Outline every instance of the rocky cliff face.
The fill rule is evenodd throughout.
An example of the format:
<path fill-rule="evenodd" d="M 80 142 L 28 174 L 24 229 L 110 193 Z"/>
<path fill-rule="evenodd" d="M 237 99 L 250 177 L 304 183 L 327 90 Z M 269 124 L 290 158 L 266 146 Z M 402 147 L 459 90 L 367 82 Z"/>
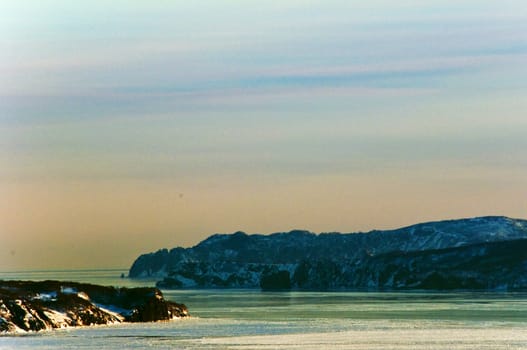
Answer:
<path fill-rule="evenodd" d="M 21 281 L 0 281 L 0 332 L 10 333 L 14 332 L 35 331 L 76 326 L 130 322 L 142 322 L 164 320 L 189 316 L 186 306 L 165 300 L 161 292 L 155 288 L 118 288 L 70 282 L 48 281 L 39 282 Z"/>
<path fill-rule="evenodd" d="M 511 255 L 510 250 L 527 242 L 527 221 L 502 217 L 483 217 L 479 218 L 423 223 L 395 230 L 348 234 L 328 233 L 318 235 L 305 231 L 295 231 L 265 235 L 250 235 L 240 232 L 229 235 L 214 235 L 191 248 L 162 249 L 157 252 L 140 256 L 131 267 L 129 276 L 133 278 L 152 276 L 163 278 L 157 285 L 161 288 L 174 288 L 197 287 L 212 288 L 239 287 L 273 289 L 283 289 L 288 287 L 302 289 L 378 288 L 431 288 L 435 289 L 462 288 L 499 288 L 518 289 L 527 288 L 526 274 L 527 262 L 521 251 Z"/>

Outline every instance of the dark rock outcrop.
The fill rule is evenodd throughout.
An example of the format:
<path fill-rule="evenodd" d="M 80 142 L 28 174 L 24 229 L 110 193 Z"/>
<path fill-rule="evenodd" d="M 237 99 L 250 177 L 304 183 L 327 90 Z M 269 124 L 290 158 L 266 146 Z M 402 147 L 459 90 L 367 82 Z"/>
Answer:
<path fill-rule="evenodd" d="M 133 278 L 158 276 L 164 279 L 157 284 L 161 288 L 261 288 L 270 289 L 283 277 L 283 286 L 287 286 L 284 272 L 288 273 L 291 288 L 316 290 L 365 288 L 372 289 L 527 289 L 527 255 L 513 248 L 523 246 L 527 240 L 527 221 L 502 217 L 483 217 L 477 218 L 424 223 L 394 230 L 347 234 L 331 233 L 316 234 L 299 230 L 268 235 L 248 235 L 242 232 L 229 235 L 221 234 L 213 235 L 192 248 L 163 249 L 153 253 L 142 255 L 134 262 L 128 274 Z M 275 275 L 279 271 L 285 271 L 280 275 Z"/>
<path fill-rule="evenodd" d="M 162 294 L 157 288 L 118 288 L 71 282 L 49 281 L 36 282 L 30 281 L 0 281 L 0 332 L 34 331 L 75 326 L 118 323 L 125 322 L 146 322 L 164 320 L 188 316 L 187 308 L 182 304 L 178 304 L 164 299 Z"/>

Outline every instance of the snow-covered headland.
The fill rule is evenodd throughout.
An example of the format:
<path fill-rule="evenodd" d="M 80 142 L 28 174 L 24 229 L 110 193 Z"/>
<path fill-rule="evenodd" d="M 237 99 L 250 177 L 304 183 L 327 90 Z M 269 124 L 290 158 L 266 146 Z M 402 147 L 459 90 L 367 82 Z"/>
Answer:
<path fill-rule="evenodd" d="M 36 282 L 30 281 L 0 281 L 0 334 L 18 333 L 81 326 L 111 324 L 126 322 L 147 322 L 173 319 L 188 316 L 188 311 L 185 305 L 165 300 L 161 292 L 155 288 L 118 288 L 73 282 L 47 281 Z"/>

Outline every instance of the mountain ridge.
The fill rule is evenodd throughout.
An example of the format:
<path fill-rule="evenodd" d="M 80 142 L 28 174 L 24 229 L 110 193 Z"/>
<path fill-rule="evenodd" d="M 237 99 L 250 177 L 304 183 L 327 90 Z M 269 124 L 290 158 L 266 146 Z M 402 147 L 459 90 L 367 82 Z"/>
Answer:
<path fill-rule="evenodd" d="M 527 239 L 527 221 L 500 216 L 487 216 L 482 217 L 426 222 L 391 230 L 375 230 L 365 233 L 314 233 L 303 230 L 294 230 L 287 233 L 280 232 L 267 235 L 246 233 L 239 231 L 232 234 L 214 234 L 190 248 L 161 249 L 154 253 L 144 254 L 136 259 L 130 269 L 129 276 L 135 278 L 156 276 L 164 279 L 157 284 L 162 288 L 257 288 L 272 289 L 276 287 L 306 289 L 333 288 L 416 288 L 423 284 L 410 281 L 398 284 L 382 283 L 364 279 L 360 281 L 355 276 L 363 275 L 374 267 L 378 273 L 385 268 L 379 264 L 379 256 L 395 254 L 399 265 L 409 264 L 403 257 L 410 252 L 420 252 L 428 254 L 438 251 L 453 257 L 449 249 L 458 249 L 461 258 L 468 251 L 477 255 L 477 251 L 464 248 L 481 244 L 493 245 L 502 242 Z M 441 268 L 430 265 L 426 257 L 422 259 L 431 271 L 422 271 L 415 278 L 425 279 Z M 518 274 L 527 269 L 527 263 L 520 254 L 516 260 Z M 466 273 L 476 274 L 480 280 L 485 278 L 476 267 L 470 269 L 465 267 Z M 490 276 L 497 282 L 493 288 L 503 288 L 508 282 Z M 273 281 L 273 276 L 283 281 L 278 286 L 266 285 L 269 281 Z M 509 288 L 525 288 L 521 279 Z M 456 279 L 462 280 L 463 271 L 458 271 Z M 309 282 L 296 278 L 302 274 Z M 318 283 L 315 279 L 326 279 L 325 283 Z M 326 280 L 332 275 L 335 280 Z M 500 255 L 506 254 L 498 249 Z M 370 280 L 375 277 L 370 273 Z M 405 259 L 411 259 L 409 254 Z"/>

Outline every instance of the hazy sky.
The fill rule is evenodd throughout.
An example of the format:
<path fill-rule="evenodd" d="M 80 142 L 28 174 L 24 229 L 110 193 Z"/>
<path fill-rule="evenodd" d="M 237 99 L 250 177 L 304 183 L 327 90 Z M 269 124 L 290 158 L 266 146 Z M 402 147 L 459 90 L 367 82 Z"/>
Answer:
<path fill-rule="evenodd" d="M 191 246 L 214 232 L 267 233 L 302 228 L 317 232 L 350 232 L 397 227 L 428 220 L 489 215 L 527 216 L 527 6 L 524 0 L 288 1 L 201 0 L 197 1 L 18 1 L 0 2 L 0 270 L 53 268 L 128 267 L 139 254 L 164 247 Z"/>

